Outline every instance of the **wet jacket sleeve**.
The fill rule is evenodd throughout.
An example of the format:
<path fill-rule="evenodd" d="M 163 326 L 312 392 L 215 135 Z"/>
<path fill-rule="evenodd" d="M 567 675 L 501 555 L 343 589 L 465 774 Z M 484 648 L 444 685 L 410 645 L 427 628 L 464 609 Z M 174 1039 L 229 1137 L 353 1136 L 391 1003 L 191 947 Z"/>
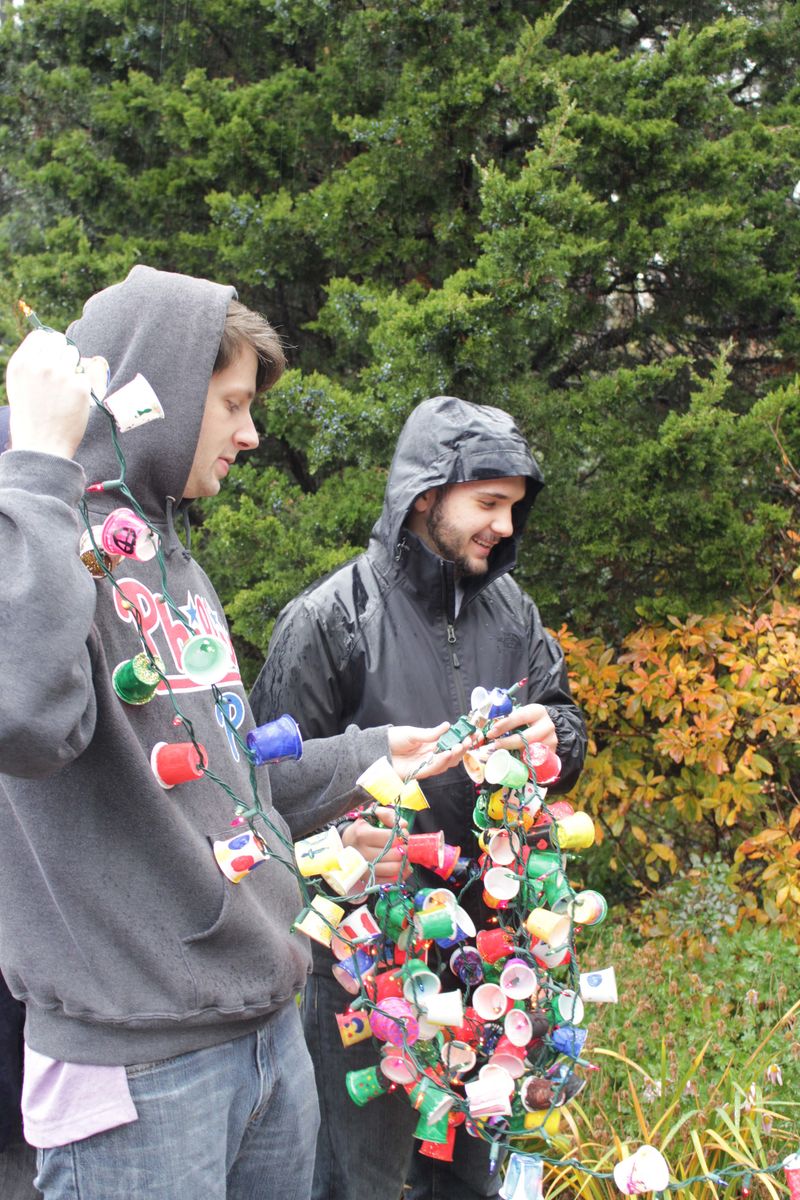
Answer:
<path fill-rule="evenodd" d="M 347 726 L 346 677 L 346 652 L 339 650 L 335 637 L 331 636 L 317 609 L 300 597 L 285 608 L 276 622 L 265 662 L 249 699 L 258 724 L 265 723 L 284 713 L 292 715 L 298 723 L 304 738 L 324 738 L 339 734 Z"/>
<path fill-rule="evenodd" d="M 354 786 L 356 778 L 375 760 L 388 753 L 387 727 L 363 730 L 352 724 L 342 734 L 327 738 L 312 739 L 304 742 L 303 755 L 299 762 L 287 761 L 270 766 L 270 781 L 273 803 L 288 824 L 293 838 L 302 837 L 335 820 L 367 799 L 366 794 Z"/>
<path fill-rule="evenodd" d="M 331 822 L 362 802 L 366 795 L 354 786 L 358 776 L 376 759 L 389 753 L 387 726 L 363 730 L 347 722 L 341 685 L 344 677 L 323 624 L 316 611 L 301 598 L 288 605 L 277 621 L 265 661 L 249 700 L 259 726 L 287 712 L 296 719 L 304 739 L 303 758 L 297 763 L 285 762 L 269 768 L 274 805 L 287 822 L 295 839 Z"/>
<path fill-rule="evenodd" d="M 528 701 L 544 704 L 555 726 L 558 740 L 558 753 L 562 763 L 562 773 L 557 783 L 549 789 L 555 792 L 565 792 L 572 788 L 580 775 L 587 747 L 586 726 L 582 715 L 571 695 L 563 651 L 555 638 L 544 629 L 537 609 L 532 603 L 529 630 L 529 660 L 527 694 Z"/>
<path fill-rule="evenodd" d="M 0 690 L 0 773 L 35 779 L 48 777 L 81 755 L 93 736 L 96 714 L 90 647 L 96 600 L 94 583 L 78 555 L 79 526 L 76 506 L 85 488 L 82 467 L 70 460 L 30 451 L 10 451 L 0 457 L 0 560 L 4 567 L 0 585 L 0 677 L 5 683 Z"/>

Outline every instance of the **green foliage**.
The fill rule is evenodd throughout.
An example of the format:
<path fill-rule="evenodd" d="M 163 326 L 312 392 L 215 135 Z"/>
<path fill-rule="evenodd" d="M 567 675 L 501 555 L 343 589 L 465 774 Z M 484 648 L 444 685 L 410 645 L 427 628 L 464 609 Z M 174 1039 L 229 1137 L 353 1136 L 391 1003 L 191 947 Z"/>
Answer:
<path fill-rule="evenodd" d="M 720 854 L 691 852 L 686 866 L 668 883 L 659 889 L 656 895 L 648 896 L 642 901 L 636 914 L 639 927 L 645 936 L 669 936 L 680 935 L 715 945 L 726 932 L 736 926 L 739 910 L 739 898 L 731 883 L 730 866 Z"/>
<path fill-rule="evenodd" d="M 795 1149 L 800 1087 L 800 1042 L 797 1038 L 798 1006 L 791 984 L 796 973 L 796 948 L 780 938 L 777 930 L 747 928 L 723 931 L 713 943 L 691 937 L 641 943 L 617 910 L 615 923 L 600 927 L 580 956 L 583 970 L 616 966 L 619 1005 L 590 1005 L 586 1021 L 589 1031 L 586 1056 L 599 1067 L 579 1099 L 564 1109 L 565 1122 L 550 1152 L 576 1159 L 584 1166 L 607 1174 L 618 1160 L 644 1142 L 658 1147 L 667 1159 L 674 1182 L 689 1184 L 686 1194 L 705 1200 L 740 1195 L 745 1170 L 754 1170 L 753 1195 L 778 1197 L 783 1178 L 779 1163 Z M 593 1200 L 613 1200 L 619 1193 L 613 1180 L 593 1178 L 568 1165 L 547 1170 L 545 1193 L 549 1199 L 579 1193 Z M 736 1184 L 693 1182 L 727 1168 L 736 1171 Z"/>
<path fill-rule="evenodd" d="M 351 466 L 328 478 L 314 494 L 304 494 L 298 486 L 289 483 L 284 473 L 273 468 L 258 470 L 249 464 L 233 468 L 228 481 L 230 501 L 224 506 L 202 505 L 211 511 L 200 532 L 197 551 L 221 594 L 226 595 L 226 611 L 237 647 L 243 678 L 251 685 L 262 664 L 275 618 L 285 604 L 308 584 L 353 557 L 364 542 L 379 511 L 386 475 L 378 471 L 359 472 Z"/>

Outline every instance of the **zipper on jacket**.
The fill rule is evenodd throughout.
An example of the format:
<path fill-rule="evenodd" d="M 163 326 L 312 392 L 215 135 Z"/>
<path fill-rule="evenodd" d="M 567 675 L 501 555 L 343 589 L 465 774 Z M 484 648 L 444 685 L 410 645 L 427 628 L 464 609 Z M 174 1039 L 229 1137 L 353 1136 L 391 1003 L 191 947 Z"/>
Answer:
<path fill-rule="evenodd" d="M 451 662 L 454 669 L 455 675 L 456 688 L 460 706 L 463 714 L 467 713 L 466 700 L 461 673 L 460 672 L 461 664 L 456 647 L 457 645 L 457 637 L 453 624 L 448 622 L 446 627 L 447 633 L 447 639 L 450 651 Z"/>

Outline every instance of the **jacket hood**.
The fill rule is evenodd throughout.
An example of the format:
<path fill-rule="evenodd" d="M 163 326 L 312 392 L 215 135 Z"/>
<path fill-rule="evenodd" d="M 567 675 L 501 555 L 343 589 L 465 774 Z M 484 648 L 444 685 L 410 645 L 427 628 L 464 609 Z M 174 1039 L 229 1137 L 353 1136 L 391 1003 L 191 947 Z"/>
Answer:
<path fill-rule="evenodd" d="M 166 416 L 119 435 L 119 443 L 127 465 L 126 483 L 148 516 L 157 520 L 167 512 L 167 496 L 181 501 L 195 452 L 209 384 L 221 339 L 229 302 L 236 297 L 235 288 L 206 280 L 135 265 L 125 280 L 94 295 L 86 303 L 82 316 L 66 330 L 84 356 L 102 355 L 110 364 L 109 396 L 141 373 L 158 396 Z M 88 483 L 119 477 L 119 467 L 109 435 L 108 417 L 93 407 L 85 437 L 75 458 L 84 467 Z M 112 493 L 115 503 L 120 503 L 118 493 Z"/>
<path fill-rule="evenodd" d="M 478 405 L 453 397 L 439 396 L 423 402 L 414 409 L 401 431 L 389 472 L 382 513 L 372 533 L 392 555 L 402 536 L 402 528 L 414 500 L 429 488 L 484 479 L 519 476 L 526 479 L 526 496 L 513 508 L 514 535 L 498 544 L 489 559 L 490 573 L 494 569 L 496 555 L 507 561 L 511 550 L 511 561 L 505 563 L 507 569 L 516 559 L 516 547 L 534 499 L 544 484 L 543 476 L 515 422 L 506 412 L 490 406 Z"/>

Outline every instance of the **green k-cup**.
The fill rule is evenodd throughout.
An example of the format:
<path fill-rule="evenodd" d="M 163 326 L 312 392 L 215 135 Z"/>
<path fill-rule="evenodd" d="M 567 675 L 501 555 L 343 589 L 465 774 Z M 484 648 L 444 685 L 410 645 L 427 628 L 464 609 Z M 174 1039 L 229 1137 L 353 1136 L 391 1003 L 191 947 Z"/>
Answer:
<path fill-rule="evenodd" d="M 152 660 L 148 655 L 142 652 L 131 659 L 119 664 L 114 670 L 112 676 L 112 685 L 117 694 L 124 702 L 134 705 L 143 705 L 152 699 L 164 670 L 163 664 L 159 658 L 154 656 Z"/>
<path fill-rule="evenodd" d="M 532 850 L 528 856 L 526 863 L 526 874 L 529 887 L 534 893 L 540 896 L 544 894 L 547 879 L 560 872 L 563 874 L 561 856 L 554 852 Z"/>
<path fill-rule="evenodd" d="M 456 924 L 453 908 L 445 906 L 416 912 L 414 919 L 414 926 L 420 937 L 426 940 L 448 939 L 454 937 L 456 930 Z"/>
<path fill-rule="evenodd" d="M 524 787 L 530 777 L 529 769 L 527 765 L 508 751 L 503 749 L 494 751 L 486 761 L 484 774 L 486 782 L 494 786 L 505 786 L 513 789 Z"/>
<path fill-rule="evenodd" d="M 432 971 L 422 959 L 407 959 L 403 965 L 401 971 L 403 982 L 403 993 L 406 999 L 413 1003 L 420 1004 L 428 997 L 439 993 L 441 989 L 441 981 L 436 973 Z"/>
<path fill-rule="evenodd" d="M 385 1093 L 388 1085 L 383 1082 L 377 1066 L 371 1066 L 363 1069 L 348 1071 L 346 1075 L 346 1087 L 351 1099 L 359 1106 L 364 1106 L 371 1100 Z"/>
<path fill-rule="evenodd" d="M 544 893 L 547 903 L 553 912 L 564 912 L 575 894 L 564 871 L 560 869 L 548 875 L 544 879 Z"/>
<path fill-rule="evenodd" d="M 447 1116 L 453 1103 L 453 1099 L 449 1092 L 436 1084 L 427 1076 L 423 1076 L 418 1083 L 414 1085 L 409 1094 L 409 1098 L 412 1105 L 427 1122 L 435 1122 Z"/>
<path fill-rule="evenodd" d="M 413 1136 L 424 1141 L 440 1144 L 446 1144 L 448 1140 L 449 1113 L 445 1112 L 438 1120 L 429 1122 L 423 1114 L 421 1114 Z"/>
<path fill-rule="evenodd" d="M 375 914 L 376 920 L 381 929 L 391 940 L 396 941 L 405 926 L 408 909 L 408 901 L 402 896 L 383 895 L 379 898 L 375 907 Z"/>
<path fill-rule="evenodd" d="M 479 829 L 484 829 L 488 828 L 490 821 L 486 811 L 486 802 L 485 798 L 481 796 L 478 800 L 474 807 L 472 817 L 474 826 Z"/>

